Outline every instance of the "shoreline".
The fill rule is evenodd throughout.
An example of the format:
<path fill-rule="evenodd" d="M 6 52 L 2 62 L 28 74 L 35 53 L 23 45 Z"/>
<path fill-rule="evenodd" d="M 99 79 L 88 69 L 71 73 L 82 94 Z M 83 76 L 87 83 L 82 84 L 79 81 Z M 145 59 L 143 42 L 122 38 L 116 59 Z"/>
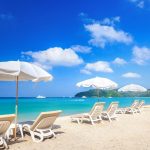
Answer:
<path fill-rule="evenodd" d="M 69 118 L 73 115 L 83 114 L 81 113 L 77 113 L 73 114 L 69 114 L 61 116 L 61 115 L 56 119 L 65 118 Z M 36 118 L 29 120 L 31 119 L 24 119 L 26 120 L 23 119 L 18 122 L 18 123 L 22 123 L 30 121 L 33 121 L 37 118 L 35 117 Z M 149 103 L 148 105 L 144 105 L 143 108 L 145 109 L 149 109 L 150 107 Z M 83 113 L 89 113 L 87 112 L 89 111 L 85 112 Z M 37 116 L 38 118 L 38 115 Z"/>
<path fill-rule="evenodd" d="M 60 116 L 57 119 L 67 119 L 71 117 L 72 115 L 64 115 L 64 116 Z M 146 110 L 146 109 L 150 109 L 150 105 L 145 105 L 143 107 Z M 73 115 L 78 115 L 83 113 L 76 113 L 76 114 L 73 114 Z M 27 121 L 34 121 L 34 120 L 27 120 Z M 20 122 L 24 122 L 24 121 L 20 121 Z M 86 113 L 86 112 L 85 113 Z M 36 118 L 35 119 L 36 119 Z M 26 122 L 26 121 L 25 122 Z"/>

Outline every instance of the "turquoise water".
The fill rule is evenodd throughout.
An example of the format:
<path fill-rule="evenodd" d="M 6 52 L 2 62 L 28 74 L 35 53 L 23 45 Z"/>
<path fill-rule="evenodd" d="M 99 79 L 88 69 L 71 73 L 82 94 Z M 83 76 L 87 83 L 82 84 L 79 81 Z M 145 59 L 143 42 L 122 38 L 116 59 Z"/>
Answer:
<path fill-rule="evenodd" d="M 63 111 L 62 115 L 69 115 L 79 113 L 88 112 L 91 108 L 95 102 L 99 101 L 104 102 L 106 102 L 105 106 L 105 110 L 107 108 L 109 104 L 113 101 L 117 101 L 119 102 L 119 106 L 122 107 L 130 106 L 133 101 L 133 100 L 137 99 L 141 100 L 145 100 L 146 104 L 150 104 L 150 97 L 148 98 L 137 98 L 133 97 L 135 98 L 88 98 L 84 99 L 80 98 L 48 98 L 44 99 L 28 98 L 19 98 L 19 108 L 18 106 L 19 112 L 19 121 L 33 120 L 34 119 L 38 116 L 40 112 L 56 110 L 61 110 Z M 0 114 L 7 114 L 14 113 L 15 111 L 15 98 L 0 98 Z"/>

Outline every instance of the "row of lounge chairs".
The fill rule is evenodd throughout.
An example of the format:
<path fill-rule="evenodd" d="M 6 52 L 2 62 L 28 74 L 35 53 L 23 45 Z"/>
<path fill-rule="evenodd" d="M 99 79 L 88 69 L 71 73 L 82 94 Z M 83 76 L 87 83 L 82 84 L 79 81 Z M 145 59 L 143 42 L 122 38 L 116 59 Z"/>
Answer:
<path fill-rule="evenodd" d="M 119 108 L 117 111 L 117 113 L 123 113 L 121 114 L 125 113 L 129 113 L 133 114 L 137 113 L 141 113 L 142 109 L 143 106 L 145 102 L 144 101 L 143 99 L 141 102 L 139 100 L 135 100 L 130 107 L 124 108 Z"/>
<path fill-rule="evenodd" d="M 82 123 L 85 121 L 89 121 L 93 126 L 96 122 L 100 121 L 101 123 L 103 119 L 108 119 L 110 122 L 115 119 L 116 121 L 117 119 L 117 113 L 130 113 L 134 114 L 137 113 L 141 113 L 142 106 L 144 105 L 144 101 L 138 102 L 140 101 L 134 101 L 132 105 L 130 107 L 126 108 L 118 108 L 118 102 L 112 102 L 109 106 L 106 111 L 103 111 L 105 103 L 103 102 L 99 102 L 95 103 L 90 112 L 78 115 L 75 115 L 71 116 L 71 121 L 75 121 L 78 123 Z M 55 133 L 52 131 L 52 127 L 55 121 L 60 114 L 61 112 L 60 110 L 58 111 L 44 112 L 39 115 L 35 121 L 29 124 L 24 124 L 19 126 L 23 127 L 20 129 L 23 130 L 22 133 L 23 135 L 23 131 L 25 132 L 29 132 L 33 141 L 36 142 L 40 142 L 44 140 L 44 138 L 47 138 L 53 136 L 55 137 Z M 13 114 L 11 115 L 1 115 L 0 118 L 0 147 L 8 148 L 7 142 L 9 138 L 11 129 L 13 128 L 10 128 L 16 116 Z"/>
<path fill-rule="evenodd" d="M 100 121 L 102 122 L 103 119 L 107 119 L 111 122 L 113 120 L 117 120 L 117 116 L 116 114 L 122 113 L 120 114 L 129 113 L 133 114 L 137 113 L 141 113 L 142 107 L 144 105 L 144 101 L 143 100 L 140 102 L 137 100 L 135 100 L 130 107 L 124 108 L 118 108 L 119 103 L 117 102 L 112 102 L 109 106 L 106 111 L 103 111 L 105 103 L 103 102 L 99 102 L 95 103 L 90 112 L 88 113 L 87 113 L 76 115 L 71 116 L 71 121 L 76 121 L 78 124 L 83 122 L 84 121 L 89 121 L 93 126 L 95 122 Z"/>

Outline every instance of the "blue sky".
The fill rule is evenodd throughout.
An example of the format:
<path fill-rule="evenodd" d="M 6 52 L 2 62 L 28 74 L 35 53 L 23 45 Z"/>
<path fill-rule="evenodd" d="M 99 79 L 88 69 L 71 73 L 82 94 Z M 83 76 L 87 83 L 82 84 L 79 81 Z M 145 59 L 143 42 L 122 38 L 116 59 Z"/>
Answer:
<path fill-rule="evenodd" d="M 64 1 L 56 0 L 12 0 L 0 0 L 0 61 L 19 60 L 32 62 L 44 68 L 54 76 L 53 82 L 43 83 L 20 82 L 20 96 L 36 96 L 40 94 L 47 96 L 73 96 L 75 93 L 87 89 L 80 89 L 75 86 L 76 83 L 83 80 L 97 76 L 109 78 L 118 83 L 119 87 L 131 83 L 136 83 L 145 86 L 146 88 L 150 88 L 149 82 L 150 66 L 150 0 L 116 0 L 114 3 L 114 0 L 62 0 Z M 0 82 L 0 96 L 15 96 L 15 82 Z"/>

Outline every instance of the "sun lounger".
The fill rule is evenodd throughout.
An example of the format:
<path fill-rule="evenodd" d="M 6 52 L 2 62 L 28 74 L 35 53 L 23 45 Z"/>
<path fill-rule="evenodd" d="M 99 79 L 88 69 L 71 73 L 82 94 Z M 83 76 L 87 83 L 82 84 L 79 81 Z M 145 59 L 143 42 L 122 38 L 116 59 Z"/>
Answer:
<path fill-rule="evenodd" d="M 109 106 L 107 110 L 107 111 L 102 112 L 102 118 L 107 119 L 111 122 L 113 118 L 114 119 L 116 120 L 117 119 L 116 112 L 118 108 L 118 102 L 112 102 Z"/>
<path fill-rule="evenodd" d="M 33 141 L 36 142 L 40 142 L 44 140 L 44 138 L 47 138 L 53 136 L 55 137 L 55 133 L 52 130 L 53 123 L 54 123 L 56 119 L 59 115 L 62 112 L 60 111 L 52 111 L 50 112 L 42 112 L 37 118 L 32 125 L 26 124 L 23 125 L 23 130 L 29 132 L 31 135 Z M 37 137 L 39 138 L 36 138 Z"/>
<path fill-rule="evenodd" d="M 124 109 L 125 114 L 126 113 L 130 113 L 133 114 L 137 113 L 137 109 L 135 108 L 137 108 L 139 104 L 139 100 L 134 100 L 134 101 L 131 106 Z"/>
<path fill-rule="evenodd" d="M 134 100 L 134 102 L 132 103 L 130 107 L 122 108 L 118 108 L 116 112 L 116 113 L 121 114 L 128 113 L 132 113 L 132 114 L 136 113 L 136 109 L 135 109 L 139 104 L 139 100 Z"/>
<path fill-rule="evenodd" d="M 104 106 L 105 103 L 103 102 L 97 102 L 97 104 L 96 102 L 89 113 L 87 113 L 76 115 L 71 116 L 71 121 L 77 121 L 79 123 L 84 121 L 88 121 L 91 122 L 92 125 L 94 125 L 94 123 L 98 121 L 102 121 L 101 114 L 103 110 Z"/>
<path fill-rule="evenodd" d="M 143 99 L 139 104 L 139 105 L 136 106 L 135 109 L 137 113 L 141 113 L 142 109 L 142 107 L 143 107 L 145 103 Z"/>
<path fill-rule="evenodd" d="M 13 114 L 9 114 L 11 115 L 1 115 L 0 118 L 0 146 L 4 147 L 4 148 L 8 149 L 8 146 L 6 142 L 6 133 L 8 130 L 11 124 L 15 118 L 15 115 Z"/>

